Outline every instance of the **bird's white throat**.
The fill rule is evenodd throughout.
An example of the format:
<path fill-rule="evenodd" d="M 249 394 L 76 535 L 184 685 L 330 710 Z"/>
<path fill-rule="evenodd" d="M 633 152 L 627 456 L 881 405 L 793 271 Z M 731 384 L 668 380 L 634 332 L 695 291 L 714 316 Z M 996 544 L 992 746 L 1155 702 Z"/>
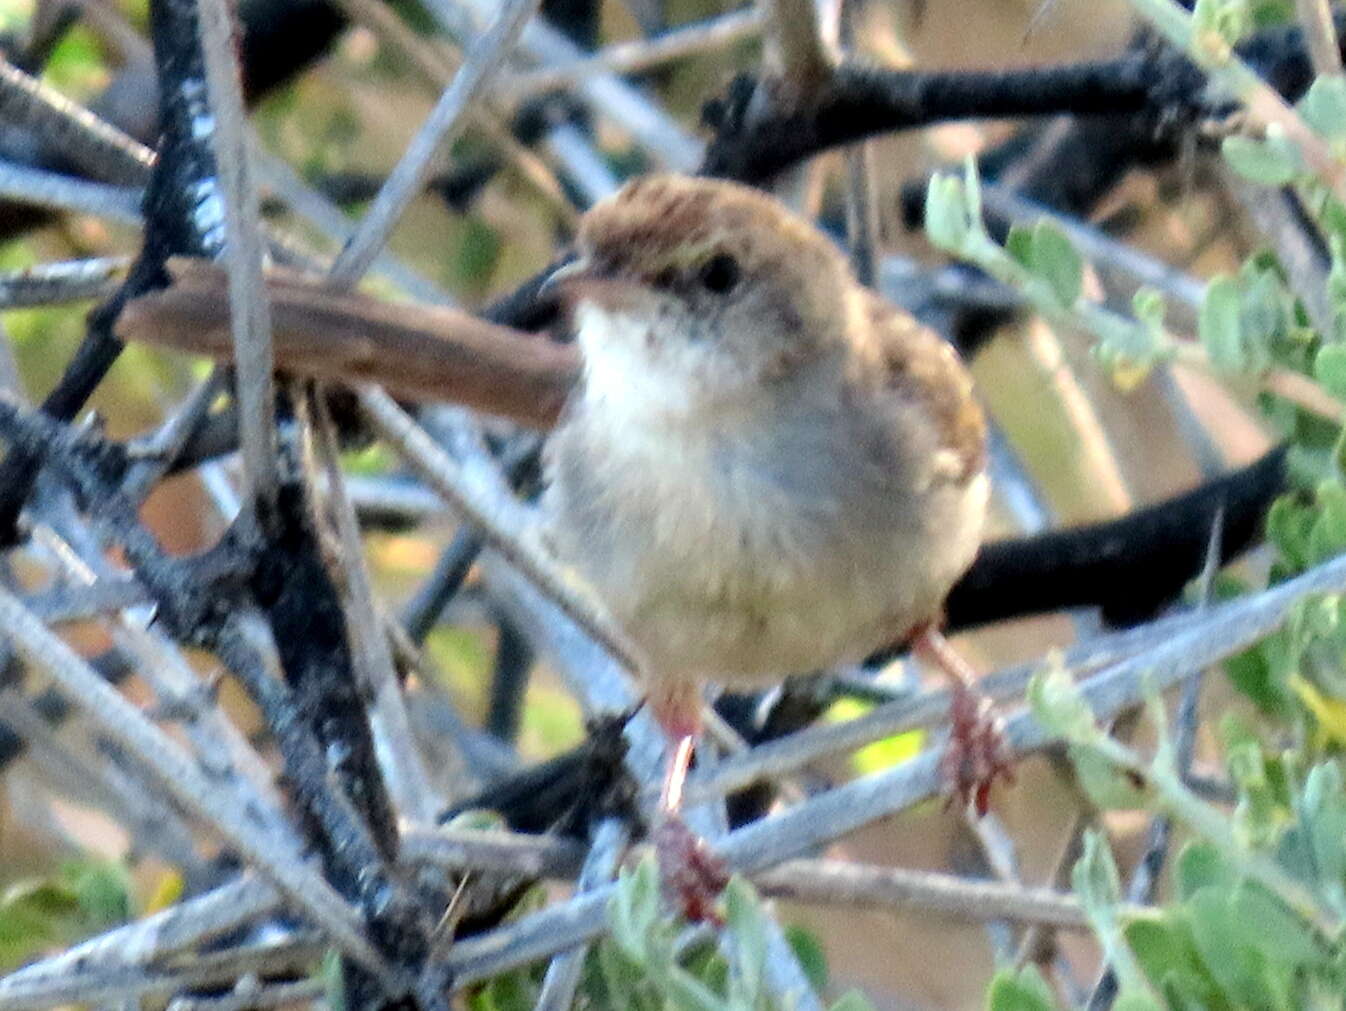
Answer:
<path fill-rule="evenodd" d="M 652 319 L 627 312 L 609 310 L 586 299 L 578 303 L 575 313 L 576 336 L 583 355 L 584 398 L 597 407 L 614 426 L 644 427 L 653 424 L 673 424 L 697 411 L 691 383 L 698 366 L 704 366 L 704 355 L 681 340 L 654 333 Z"/>

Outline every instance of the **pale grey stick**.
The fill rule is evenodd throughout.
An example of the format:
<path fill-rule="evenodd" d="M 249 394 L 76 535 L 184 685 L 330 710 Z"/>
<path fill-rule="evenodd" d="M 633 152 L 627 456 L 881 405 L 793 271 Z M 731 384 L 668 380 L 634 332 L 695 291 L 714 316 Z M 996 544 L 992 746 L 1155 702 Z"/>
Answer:
<path fill-rule="evenodd" d="M 66 302 L 106 297 L 116 288 L 130 263 L 128 257 L 108 256 L 74 260 L 48 262 L 14 271 L 0 272 L 0 310 L 61 304 Z"/>
<path fill-rule="evenodd" d="M 196 850 L 192 834 L 178 814 L 157 796 L 140 788 L 129 788 L 116 763 L 97 753 L 86 754 L 58 740 L 52 723 L 14 688 L 0 690 L 0 710 L 4 725 L 24 742 L 26 758 L 35 764 L 58 790 L 80 802 L 99 806 L 127 829 L 135 846 L 142 850 L 155 853 L 189 873 L 201 870 L 203 862 Z"/>
<path fill-rule="evenodd" d="M 588 891 L 611 881 L 615 875 L 629 838 L 628 829 L 619 818 L 609 817 L 600 822 L 594 832 L 590 851 L 581 870 L 576 886 L 578 892 Z M 572 1007 L 588 948 L 582 945 L 556 956 L 547 968 L 534 1011 L 568 1011 Z"/>
<path fill-rule="evenodd" d="M 259 223 L 260 205 L 251 170 L 231 11 L 224 0 L 198 0 L 198 27 L 213 120 L 210 136 L 216 165 L 226 239 L 225 254 L 238 405 L 239 439 L 249 503 L 268 512 L 275 508 L 280 480 L 275 421 L 275 388 L 270 306 L 263 273 L 264 243 Z"/>
<path fill-rule="evenodd" d="M 139 225 L 142 219 L 139 207 L 142 193 L 139 188 L 83 180 L 54 172 L 22 166 L 12 162 L 0 160 L 0 198 L 18 203 L 90 215 L 125 224 Z"/>
<path fill-rule="evenodd" d="M 364 275 L 409 203 L 418 195 L 436 152 L 450 142 L 463 125 L 465 111 L 500 64 L 508 55 L 518 37 L 539 6 L 540 0 L 509 0 L 500 10 L 493 23 L 460 68 L 453 81 L 422 125 L 358 225 L 354 234 L 333 265 L 330 276 L 334 282 L 350 285 Z"/>
<path fill-rule="evenodd" d="M 206 379 L 197 385 L 169 415 L 152 435 L 127 447 L 131 457 L 140 456 L 131 465 L 122 483 L 123 490 L 133 502 L 140 503 L 167 471 L 176 456 L 206 416 L 215 400 L 227 384 L 227 373 L 224 367 L 217 364 Z"/>
<path fill-rule="evenodd" d="M 578 872 L 585 857 L 584 846 L 572 839 L 563 837 L 526 835 L 502 830 L 471 830 L 446 827 L 408 827 L 402 831 L 399 852 L 400 861 L 413 864 L 429 864 L 454 872 L 471 870 L 512 874 L 527 877 L 571 878 Z"/>
<path fill-rule="evenodd" d="M 249 974 L 293 972 L 307 970 L 320 959 L 327 947 L 324 936 L 316 931 L 292 931 L 283 937 L 207 953 L 194 952 L 180 959 L 129 966 L 115 964 L 95 965 L 52 981 L 39 1000 L 11 998 L 0 992 L 0 1011 L 111 1001 L 138 1000 L 148 997 L 166 998 L 182 991 L 211 984 L 230 983 Z"/>
<path fill-rule="evenodd" d="M 326 995 L 329 983 L 321 977 L 276 983 L 263 983 L 253 974 L 239 980 L 228 994 L 215 997 L 176 997 L 167 1004 L 168 1011 L 248 1011 L 285 1006 L 324 1006 L 320 1000 Z"/>
<path fill-rule="evenodd" d="M 329 934 L 335 944 L 391 988 L 399 988 L 393 971 L 365 937 L 360 915 L 332 889 L 313 865 L 295 861 L 290 845 L 278 845 L 265 823 L 253 824 L 246 801 L 210 775 L 137 708 L 103 680 L 82 658 L 51 632 L 8 591 L 0 587 L 0 631 L 27 661 L 49 672 L 62 692 L 83 708 L 100 730 L 155 773 L 163 787 L 188 810 L 196 813 L 260 872 L 271 878 L 297 908 Z"/>
<path fill-rule="evenodd" d="M 1251 644 L 1278 627 L 1293 606 L 1313 593 L 1339 592 L 1346 587 L 1346 555 L 1266 591 L 1212 608 L 1181 630 L 1166 637 L 1140 655 L 1120 661 L 1089 677 L 1080 687 L 1098 719 L 1105 719 L 1136 704 L 1149 692 L 1160 691 L 1196 671 Z M 827 844 L 863 825 L 905 809 L 938 792 L 943 746 L 927 751 L 900 766 L 869 775 L 815 797 L 797 807 L 738 829 L 717 842 L 716 850 L 732 868 L 752 874 Z M 548 908 L 489 934 L 458 943 L 449 960 L 460 986 L 547 956 L 597 936 L 606 926 L 605 910 L 613 889 L 605 888 Z M 1023 710 L 1008 721 L 1006 731 L 1012 754 L 1017 757 L 1050 744 L 1054 739 Z"/>
<path fill-rule="evenodd" d="M 435 793 L 415 743 L 388 640 L 377 609 L 354 508 L 346 492 L 335 433 L 323 396 L 305 392 L 297 399 L 312 435 L 319 468 L 325 477 L 328 514 L 332 517 L 341 549 L 333 563 L 342 570 L 336 582 L 340 589 L 361 692 L 367 700 L 370 729 L 374 738 L 376 758 L 395 808 L 401 816 L 430 824 L 445 804 Z"/>
<path fill-rule="evenodd" d="M 496 80 L 490 94 L 482 95 L 483 101 L 465 110 L 472 122 L 501 153 L 509 164 L 542 195 L 570 229 L 575 226 L 578 216 L 575 208 L 550 166 L 501 123 L 502 115 L 490 101 L 503 83 Z M 454 78 L 454 68 L 443 51 L 411 28 L 396 11 L 378 0 L 335 0 L 352 20 L 368 27 L 385 42 L 401 52 L 414 68 L 438 90 L 448 87 Z"/>
<path fill-rule="evenodd" d="M 81 168 L 107 182 L 130 184 L 144 183 L 154 159 L 153 151 L 33 76 L 18 68 L 0 55 L 0 120 L 10 124 L 26 126 L 40 132 L 45 141 L 57 147 Z"/>
<path fill-rule="evenodd" d="M 280 897 L 274 886 L 260 877 L 246 875 L 199 896 L 178 903 L 158 913 L 114 929 L 10 973 L 0 981 L 0 1009 L 49 1006 L 66 1002 L 70 987 L 77 987 L 81 974 L 107 967 L 126 969 L 149 964 L 175 952 L 203 943 L 280 908 Z"/>
<path fill-rule="evenodd" d="M 159 705 L 177 717 L 200 763 L 218 783 L 237 791 L 235 798 L 268 829 L 275 843 L 290 847 L 291 859 L 302 860 L 303 846 L 286 814 L 286 803 L 276 785 L 269 766 L 215 702 L 211 692 L 174 643 L 159 630 L 147 627 L 150 611 L 134 616 L 124 609 L 108 617 L 108 628 L 115 645 L 133 659 L 139 674 L 154 692 Z M 112 574 L 79 517 L 52 516 L 51 525 L 41 524 L 34 528 L 34 540 L 50 548 L 64 574 L 89 585 L 97 585 L 100 576 Z M 69 541 L 61 537 L 55 527 L 69 527 Z"/>
<path fill-rule="evenodd" d="M 549 66 L 514 76 L 505 83 L 509 99 L 516 101 L 549 91 L 573 86 L 584 79 L 601 74 L 627 74 L 642 71 L 759 35 L 765 20 L 759 8 L 750 6 L 703 21 L 671 29 L 655 37 L 613 44 L 599 49 L 590 55 L 567 63 Z"/>
<path fill-rule="evenodd" d="M 594 638 L 629 667 L 634 665 L 633 654 L 621 631 L 593 598 L 579 590 L 548 555 L 527 508 L 517 501 L 492 465 L 454 460 L 382 389 L 366 385 L 358 391 L 360 407 L 373 428 L 427 485 L 444 497 L 462 517 L 482 532 L 485 541 L 540 587 Z"/>
<path fill-rule="evenodd" d="M 695 799 L 740 789 L 761 781 L 783 775 L 828 755 L 857 748 L 873 741 L 914 729 L 936 726 L 946 720 L 951 693 L 942 687 L 915 695 L 908 692 L 897 692 L 894 699 L 857 718 L 836 724 L 817 725 L 780 739 L 761 744 L 741 756 L 730 756 L 710 769 L 688 777 L 687 797 Z M 1201 622 L 1200 615 L 1178 614 L 1137 628 L 1097 638 L 1067 649 L 1063 655 L 1066 665 L 1075 672 L 1085 672 L 1133 655 Z M 979 679 L 978 689 L 993 701 L 1002 702 L 1021 696 L 1032 674 L 1044 665 L 1039 661 L 1007 667 Z"/>
<path fill-rule="evenodd" d="M 339 244 L 346 242 L 355 231 L 355 224 L 335 203 L 306 183 L 288 162 L 268 150 L 249 123 L 249 149 L 259 182 L 313 228 Z M 373 262 L 372 272 L 383 277 L 419 301 L 441 305 L 456 305 L 455 301 L 441 287 L 384 249 Z"/>
<path fill-rule="evenodd" d="M 991 880 L 971 880 L 941 873 L 852 863 L 848 861 L 795 859 L 753 876 L 753 881 L 763 894 L 799 902 L 886 911 L 932 912 L 955 919 L 975 921 L 1004 920 L 1089 931 L 1089 922 L 1074 896 L 1043 888 L 1033 888 Z M 1127 914 L 1141 910 L 1137 906 Z"/>
<path fill-rule="evenodd" d="M 1303 29 L 1315 74 L 1322 76 L 1342 75 L 1342 62 L 1337 33 L 1329 0 L 1296 0 L 1296 12 Z"/>
<path fill-rule="evenodd" d="M 579 80 L 576 91 L 581 98 L 626 131 L 669 170 L 693 172 L 701 161 L 704 146 L 655 102 L 613 74 L 601 74 Z M 522 50 L 543 66 L 572 64 L 588 55 L 561 32 L 538 18 L 525 29 L 520 41 Z M 462 36 L 467 28 L 458 3 L 448 0 L 427 0 L 425 6 L 449 33 Z M 467 0 L 460 6 L 472 9 L 474 20 L 482 20 L 491 16 L 497 0 Z"/>

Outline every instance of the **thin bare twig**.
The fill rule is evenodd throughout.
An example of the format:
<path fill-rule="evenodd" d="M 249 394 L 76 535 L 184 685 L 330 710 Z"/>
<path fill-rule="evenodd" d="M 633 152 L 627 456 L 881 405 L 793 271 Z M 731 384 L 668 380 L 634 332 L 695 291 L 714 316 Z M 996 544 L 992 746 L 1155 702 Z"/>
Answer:
<path fill-rule="evenodd" d="M 49 262 L 13 271 L 0 272 L 0 310 L 59 304 L 74 301 L 107 297 L 116 288 L 122 275 L 131 263 L 128 257 L 98 257 L 89 259 Z"/>
<path fill-rule="evenodd" d="M 328 981 L 320 977 L 289 982 L 263 983 L 254 975 L 244 975 L 226 995 L 209 997 L 176 997 L 167 1004 L 168 1011 L 245 1011 L 294 1005 L 311 1005 L 325 995 L 330 985 Z"/>
<path fill-rule="evenodd" d="M 134 187 L 87 181 L 45 170 L 26 167 L 0 159 L 0 198 L 16 203 L 86 214 L 125 224 L 139 225 L 142 219 L 140 212 L 141 189 Z"/>
<path fill-rule="evenodd" d="M 1136 704 L 1145 693 L 1161 690 L 1264 636 L 1282 622 L 1291 608 L 1311 594 L 1340 591 L 1346 584 L 1346 557 L 1339 558 L 1257 595 L 1214 607 L 1143 653 L 1093 674 L 1080 687 L 1097 717 L 1104 719 Z M 771 867 L 838 838 L 871 821 L 891 815 L 933 795 L 939 788 L 943 748 L 938 746 L 895 768 L 869 775 L 824 793 L 794 808 L 731 832 L 717 843 L 717 851 L 731 867 L 751 873 Z M 449 960 L 459 987 L 566 949 L 597 936 L 605 928 L 605 908 L 612 891 L 606 887 L 559 904 L 476 939 L 459 942 Z M 1018 756 L 1047 745 L 1053 739 L 1027 712 L 1020 712 L 1008 721 L 1006 730 L 1012 752 Z"/>
<path fill-rule="evenodd" d="M 779 78 L 773 85 L 784 90 L 788 95 L 801 98 L 816 93 L 831 74 L 837 58 L 824 40 L 813 0 L 757 0 L 765 18 L 770 42 L 767 52 L 774 60 Z"/>
<path fill-rule="evenodd" d="M 144 184 L 155 157 L 153 151 L 36 78 L 13 65 L 0 54 L 0 120 L 10 124 L 27 126 L 39 132 L 45 142 L 54 146 L 85 171 L 106 182 L 126 184 Z"/>
<path fill-rule="evenodd" d="M 629 829 L 618 818 L 606 818 L 600 822 L 594 831 L 591 848 L 582 868 L 576 886 L 578 892 L 584 892 L 609 882 L 614 878 L 629 838 Z M 568 1011 L 573 1006 L 575 994 L 579 984 L 587 949 L 582 945 L 556 956 L 547 968 L 535 1007 L 535 1011 Z"/>
<path fill-rule="evenodd" d="M 971 880 L 944 874 L 900 868 L 865 865 L 847 861 L 795 859 L 753 876 L 753 881 L 764 894 L 800 902 L 891 911 L 930 912 L 961 920 L 982 921 L 1004 920 L 1086 931 L 1090 925 L 1075 897 L 1045 888 L 1031 888 L 997 881 Z"/>
<path fill-rule="evenodd" d="M 60 790 L 79 801 L 95 803 L 127 828 L 136 846 L 146 851 L 156 853 L 189 873 L 200 870 L 203 862 L 196 851 L 192 834 L 177 813 L 158 797 L 141 789 L 129 786 L 120 768 L 105 756 L 80 754 L 56 739 L 54 727 L 16 689 L 0 690 L 0 709 L 3 713 L 3 725 L 24 742 L 26 754 Z"/>
<path fill-rule="evenodd" d="M 549 91 L 573 86 L 585 78 L 601 74 L 629 74 L 648 70 L 673 61 L 752 38 L 760 33 L 765 20 L 759 7 L 749 7 L 700 22 L 679 26 L 653 38 L 612 44 L 596 51 L 590 56 L 517 75 L 506 82 L 509 97 L 516 101 Z"/>
<path fill-rule="evenodd" d="M 0 1008 L 7 1009 L 57 1005 L 82 1000 L 80 982 L 82 975 L 103 968 L 126 968 L 144 966 L 224 934 L 252 920 L 280 909 L 280 896 L 270 883 L 258 877 L 244 876 L 197 897 L 184 900 L 160 912 L 102 934 L 17 970 L 0 980 Z"/>
<path fill-rule="evenodd" d="M 413 31 L 395 11 L 377 0 L 336 0 L 353 20 L 369 27 L 383 39 L 402 52 L 422 76 L 440 89 L 449 88 L 455 76 L 453 67 L 432 44 Z M 493 95 L 483 93 L 481 102 L 470 105 L 465 112 L 474 126 L 485 134 L 490 141 L 534 188 L 547 199 L 553 210 L 557 211 L 568 226 L 573 228 L 577 221 L 577 211 L 549 166 L 499 122 L 497 116 L 487 104 Z M 504 82 L 497 82 L 491 91 L 497 91 Z"/>
<path fill-rule="evenodd" d="M 401 157 L 331 269 L 330 277 L 333 282 L 344 285 L 354 284 L 366 272 L 409 203 L 418 195 L 436 152 L 450 142 L 463 125 L 465 112 L 502 61 L 506 59 L 516 40 L 540 4 L 540 0 L 510 0 L 500 11 L 491 27 L 474 48 Z"/>
<path fill-rule="evenodd" d="M 527 877 L 571 878 L 578 872 L 585 855 L 583 845 L 568 838 L 548 836 L 533 836 L 499 830 L 469 830 L 446 827 L 429 828 L 409 827 L 401 835 L 399 855 L 402 860 L 414 864 L 432 864 L 453 872 L 469 871 L 496 872 Z"/>
<path fill-rule="evenodd" d="M 198 0 L 200 41 L 213 115 L 211 139 L 223 202 L 227 238 L 225 252 L 239 415 L 239 430 L 247 492 L 266 517 L 275 509 L 279 483 L 275 415 L 275 392 L 270 309 L 263 277 L 263 239 L 259 224 L 260 206 L 250 167 L 241 87 L 235 55 L 237 51 L 231 10 L 223 0 Z"/>
<path fill-rule="evenodd" d="M 339 544 L 332 562 L 342 570 L 336 582 L 341 589 L 356 671 L 368 706 L 370 729 L 374 737 L 376 754 L 391 799 L 402 816 L 430 823 L 443 807 L 443 800 L 436 796 L 415 743 L 390 648 L 376 604 L 353 506 L 346 492 L 334 428 L 323 397 L 310 389 L 300 398 L 301 416 L 306 417 L 326 486 L 326 499 Z"/>
<path fill-rule="evenodd" d="M 625 665 L 634 670 L 636 659 L 623 633 L 592 596 L 579 589 L 574 580 L 562 573 L 539 540 L 536 521 L 512 494 L 493 467 L 463 465 L 449 456 L 382 389 L 366 386 L 359 393 L 360 407 L 374 429 L 408 464 L 423 481 L 440 494 L 467 520 L 480 530 L 489 544 L 552 598 L 566 613 Z"/>
<path fill-rule="evenodd" d="M 628 133 L 664 167 L 677 171 L 693 172 L 701 159 L 703 145 L 657 103 L 614 75 L 601 74 L 581 79 L 577 86 L 577 95 Z M 568 65 L 588 55 L 560 31 L 539 18 L 525 29 L 520 41 L 520 49 L 542 65 Z M 463 40 L 471 37 L 475 28 L 463 22 L 481 21 L 494 15 L 497 0 L 427 0 L 425 6 L 448 33 Z"/>
<path fill-rule="evenodd" d="M 47 671 L 65 694 L 82 706 L 104 733 L 153 771 L 164 788 L 189 810 L 197 812 L 235 849 L 281 888 L 298 909 L 305 911 L 343 951 L 393 988 L 398 986 L 391 970 L 365 937 L 359 917 L 310 864 L 295 860 L 291 846 L 278 844 L 269 832 L 238 815 L 249 810 L 245 800 L 208 775 L 199 765 L 50 631 L 9 592 L 0 587 L 0 628 L 16 650 L 30 662 Z"/>

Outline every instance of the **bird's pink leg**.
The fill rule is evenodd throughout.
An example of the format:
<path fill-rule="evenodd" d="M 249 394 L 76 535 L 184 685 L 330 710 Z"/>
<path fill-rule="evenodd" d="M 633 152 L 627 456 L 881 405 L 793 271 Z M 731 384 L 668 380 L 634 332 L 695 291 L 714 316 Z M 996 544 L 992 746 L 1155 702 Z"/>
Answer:
<path fill-rule="evenodd" d="M 652 834 L 665 892 L 690 921 L 719 921 L 714 906 L 728 879 L 726 869 L 704 840 L 691 831 L 682 818 L 681 809 L 684 787 L 700 730 L 700 695 L 695 685 L 678 685 L 652 689 L 649 700 L 653 714 L 668 738 L 670 751 L 660 797 L 658 819 Z"/>
<path fill-rule="evenodd" d="M 976 686 L 976 673 L 949 643 L 934 625 L 930 624 L 919 629 L 911 638 L 911 648 L 917 656 L 941 670 L 952 683 L 953 696 L 950 708 L 950 738 L 941 769 L 950 802 L 957 796 L 964 804 L 972 802 L 979 817 L 988 811 L 990 789 L 998 776 L 1012 783 L 1014 778 L 1002 725 L 992 710 L 992 703 Z"/>

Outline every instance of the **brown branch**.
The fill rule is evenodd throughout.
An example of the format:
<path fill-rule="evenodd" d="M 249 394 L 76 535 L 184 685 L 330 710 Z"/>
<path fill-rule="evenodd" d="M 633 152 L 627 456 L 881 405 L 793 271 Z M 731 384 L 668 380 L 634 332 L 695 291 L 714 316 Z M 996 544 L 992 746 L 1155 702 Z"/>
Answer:
<path fill-rule="evenodd" d="M 272 268 L 266 282 L 272 308 L 276 362 L 279 368 L 305 376 L 348 383 L 374 380 L 395 395 L 415 400 L 448 400 L 545 430 L 553 425 L 578 374 L 578 356 L 573 347 L 490 323 L 454 309 L 389 303 L 356 293 L 336 291 L 322 282 L 294 272 Z M 225 272 L 203 261 L 175 259 L 168 265 L 175 281 L 169 288 L 131 301 L 117 324 L 117 337 L 227 360 L 233 354 L 229 337 Z"/>

